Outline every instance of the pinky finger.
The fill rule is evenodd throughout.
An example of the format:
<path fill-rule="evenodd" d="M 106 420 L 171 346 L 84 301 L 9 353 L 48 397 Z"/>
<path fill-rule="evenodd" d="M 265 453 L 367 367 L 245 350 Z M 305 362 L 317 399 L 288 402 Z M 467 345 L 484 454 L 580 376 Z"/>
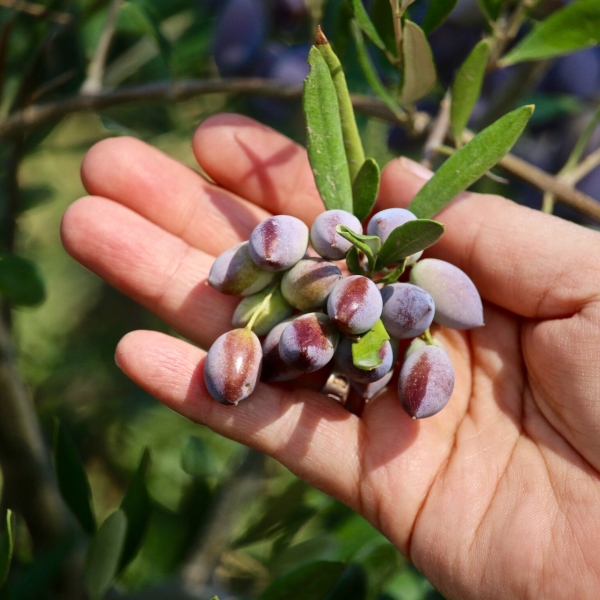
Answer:
<path fill-rule="evenodd" d="M 136 331 L 125 336 L 118 345 L 115 358 L 118 366 L 134 381 L 167 406 L 193 421 L 204 424 L 216 432 L 270 455 L 309 483 L 356 509 L 359 473 L 358 444 L 360 420 L 337 403 L 312 390 L 280 387 L 260 383 L 251 396 L 236 406 L 221 405 L 210 397 L 203 378 L 205 352 L 183 341 L 158 332 Z"/>

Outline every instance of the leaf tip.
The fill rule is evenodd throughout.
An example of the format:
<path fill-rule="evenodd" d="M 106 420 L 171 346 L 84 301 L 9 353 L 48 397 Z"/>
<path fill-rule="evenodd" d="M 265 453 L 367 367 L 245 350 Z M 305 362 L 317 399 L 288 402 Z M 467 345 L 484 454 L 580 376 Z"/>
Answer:
<path fill-rule="evenodd" d="M 315 44 L 318 46 L 321 45 L 325 45 L 329 44 L 328 40 L 322 30 L 321 26 L 319 24 L 317 27 L 317 32 L 315 40 Z"/>
<path fill-rule="evenodd" d="M 533 104 L 528 105 L 524 106 L 525 109 L 529 109 L 528 110 L 531 116 L 533 114 L 535 110 L 535 105 Z"/>

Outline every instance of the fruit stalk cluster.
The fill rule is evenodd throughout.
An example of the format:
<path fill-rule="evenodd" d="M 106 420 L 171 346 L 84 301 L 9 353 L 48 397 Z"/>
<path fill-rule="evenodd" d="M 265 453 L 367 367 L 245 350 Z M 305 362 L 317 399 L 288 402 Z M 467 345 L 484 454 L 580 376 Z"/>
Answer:
<path fill-rule="evenodd" d="M 219 256 L 210 271 L 208 283 L 220 292 L 243 297 L 232 318 L 233 329 L 218 338 L 208 352 L 204 373 L 207 389 L 214 399 L 224 404 L 236 404 L 252 394 L 259 380 L 270 383 L 287 381 L 324 368 L 343 374 L 361 397 L 369 400 L 386 387 L 391 380 L 397 360 L 398 340 L 412 340 L 401 366 L 398 385 L 398 397 L 405 411 L 414 419 L 435 415 L 448 403 L 454 387 L 454 370 L 448 354 L 429 334 L 431 322 L 457 329 L 469 329 L 483 324 L 482 303 L 475 286 L 465 273 L 448 262 L 436 259 L 421 259 L 422 250 L 410 254 L 394 251 L 395 240 L 401 240 L 409 222 L 420 221 L 407 209 L 393 208 L 378 212 L 369 220 L 365 236 L 362 225 L 357 217 L 343 210 L 327 210 L 319 215 L 310 229 L 299 219 L 286 215 L 269 217 L 255 227 L 248 242 L 240 243 Z M 407 267 L 411 270 L 407 281 L 398 281 Z M 308 253 L 309 243 L 315 253 Z"/>

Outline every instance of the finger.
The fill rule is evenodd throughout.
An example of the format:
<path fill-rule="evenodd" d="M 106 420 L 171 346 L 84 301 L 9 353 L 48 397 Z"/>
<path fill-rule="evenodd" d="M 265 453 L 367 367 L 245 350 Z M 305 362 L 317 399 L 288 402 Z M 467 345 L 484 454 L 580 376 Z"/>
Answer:
<path fill-rule="evenodd" d="M 500 196 L 464 193 L 435 217 L 446 224 L 446 230 L 440 241 L 428 251 L 428 256 L 447 260 L 465 271 L 473 280 L 483 298 L 522 316 L 540 318 L 558 318 L 572 315 L 598 295 L 598 277 L 600 273 L 600 234 L 569 222 L 516 204 Z M 403 158 L 389 164 L 383 171 L 379 200 L 381 207 L 406 206 L 425 181 L 418 171 L 423 168 Z"/>
<path fill-rule="evenodd" d="M 274 130 L 247 117 L 233 114 L 221 114 L 209 118 L 198 127 L 193 139 L 193 150 L 200 165 L 211 178 L 221 186 L 255 203 L 270 212 L 295 215 L 310 225 L 324 207 L 316 188 L 313 175 L 308 162 L 305 149 Z"/>
<path fill-rule="evenodd" d="M 346 411 L 336 402 L 318 393 L 291 387 L 271 386 L 260 383 L 252 395 L 237 406 L 223 406 L 209 396 L 203 378 L 205 352 L 182 341 L 156 332 L 136 331 L 125 336 L 118 345 L 116 353 L 117 365 L 134 381 L 170 408 L 196 422 L 205 424 L 218 433 L 271 455 L 311 484 L 355 507 L 358 474 L 357 443 L 360 420 Z"/>
<path fill-rule="evenodd" d="M 213 260 L 212 256 L 190 246 L 176 236 L 165 231 L 133 211 L 113 201 L 97 197 L 86 197 L 71 205 L 65 214 L 61 226 L 61 236 L 66 250 L 78 261 L 119 290 L 155 313 L 183 335 L 205 347 L 210 346 L 216 337 L 231 327 L 231 317 L 239 299 L 221 294 L 205 283 Z"/>
<path fill-rule="evenodd" d="M 109 198 L 126 206 L 193 246 L 216 256 L 242 239 L 247 239 L 255 226 L 269 214 L 257 206 L 209 183 L 198 173 L 143 142 L 133 138 L 123 137 L 103 140 L 92 147 L 84 158 L 81 171 L 83 183 L 90 194 Z"/>

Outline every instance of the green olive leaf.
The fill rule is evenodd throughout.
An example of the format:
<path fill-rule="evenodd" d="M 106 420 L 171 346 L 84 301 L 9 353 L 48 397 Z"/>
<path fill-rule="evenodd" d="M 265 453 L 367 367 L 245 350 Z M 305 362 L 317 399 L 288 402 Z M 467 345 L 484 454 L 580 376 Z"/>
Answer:
<path fill-rule="evenodd" d="M 424 18 L 421 26 L 423 30 L 427 35 L 431 34 L 434 30 L 442 24 L 450 13 L 456 4 L 457 0 L 433 0 L 430 1 Z"/>
<path fill-rule="evenodd" d="M 12 511 L 7 509 L 5 520 L 5 529 L 0 536 L 0 589 L 4 584 L 8 577 L 13 554 L 13 536 L 11 519 Z"/>
<path fill-rule="evenodd" d="M 37 264 L 22 257 L 12 254 L 0 255 L 0 297 L 4 297 L 12 304 L 23 306 L 33 306 L 42 303 L 46 296 L 45 283 Z"/>
<path fill-rule="evenodd" d="M 127 529 L 127 518 L 124 511 L 120 509 L 111 514 L 102 524 L 93 538 L 88 549 L 84 570 L 84 578 L 88 592 L 92 600 L 99 600 L 105 596 L 117 574 L 125 541 Z"/>
<path fill-rule="evenodd" d="M 404 272 L 406 267 L 406 259 L 403 259 L 399 265 L 390 272 L 389 272 L 375 282 L 375 283 L 380 284 L 387 285 L 392 283 L 396 283 Z"/>
<path fill-rule="evenodd" d="M 406 258 L 431 246 L 437 242 L 444 232 L 444 225 L 436 221 L 425 219 L 418 219 L 409 221 L 394 229 L 389 235 L 378 254 L 376 268 L 378 270 L 388 266 L 396 264 Z"/>
<path fill-rule="evenodd" d="M 373 0 L 371 3 L 371 9 L 372 21 L 376 27 L 388 51 L 393 58 L 397 57 L 398 50 L 395 37 L 394 24 L 394 18 L 389 0 Z"/>
<path fill-rule="evenodd" d="M 534 107 L 529 105 L 517 109 L 505 115 L 483 130 L 446 160 L 433 176 L 420 190 L 407 208 L 419 218 L 428 219 L 435 215 L 454 199 L 457 194 L 466 189 L 494 166 L 512 147 L 522 132 L 533 113 Z"/>
<path fill-rule="evenodd" d="M 404 69 L 401 96 L 402 104 L 410 104 L 415 102 L 426 95 L 436 83 L 437 77 L 431 49 L 423 31 L 419 26 L 409 20 L 405 20 L 403 28 L 403 47 Z"/>
<path fill-rule="evenodd" d="M 503 0 L 479 0 L 480 7 L 485 15 L 489 21 L 496 21 L 499 17 L 502 6 Z"/>
<path fill-rule="evenodd" d="M 361 266 L 358 251 L 355 245 L 349 251 L 346 256 L 346 264 L 350 272 L 355 275 L 365 275 L 364 271 Z"/>
<path fill-rule="evenodd" d="M 360 337 L 357 341 L 353 341 L 351 346 L 353 363 L 357 368 L 365 370 L 372 370 L 382 363 L 379 352 L 384 343 L 391 338 L 390 337 L 380 319 L 371 329 Z"/>
<path fill-rule="evenodd" d="M 351 0 L 351 5 L 357 24 L 361 29 L 377 47 L 384 51 L 387 49 L 383 41 L 365 9 L 362 0 Z"/>
<path fill-rule="evenodd" d="M 356 233 L 346 226 L 341 224 L 336 226 L 336 232 L 349 241 L 368 258 L 370 271 L 374 270 L 376 257 L 381 247 L 381 239 L 377 236 L 371 236 L 359 234 Z"/>
<path fill-rule="evenodd" d="M 127 517 L 128 526 L 119 567 L 119 571 L 123 570 L 138 553 L 149 524 L 152 508 L 150 497 L 146 484 L 147 473 L 150 463 L 150 453 L 147 447 L 143 451 L 140 461 L 121 503 L 120 507 Z"/>
<path fill-rule="evenodd" d="M 261 593 L 257 600 L 322 600 L 336 584 L 346 567 L 345 563 L 341 562 L 321 561 L 313 561 L 279 577 L 270 584 L 265 591 Z"/>
<path fill-rule="evenodd" d="M 354 20 L 351 24 L 352 32 L 355 40 L 359 64 L 370 87 L 379 98 L 396 116 L 400 118 L 403 112 L 391 94 L 382 83 L 367 51 L 361 31 Z"/>
<path fill-rule="evenodd" d="M 514 47 L 499 63 L 503 67 L 524 61 L 544 59 L 566 54 L 600 44 L 600 2 L 596 0 L 578 0 L 553 13 L 539 24 Z"/>
<path fill-rule="evenodd" d="M 87 533 L 93 535 L 96 531 L 96 521 L 92 504 L 91 490 L 86 472 L 80 459 L 75 445 L 70 436 L 60 421 L 56 418 L 54 434 L 54 458 L 57 481 L 60 492 L 67 505 Z"/>
<path fill-rule="evenodd" d="M 310 67 L 310 72 L 304 82 L 303 105 L 307 129 L 307 150 L 316 185 L 327 210 L 340 209 L 352 212 L 352 194 L 351 181 L 344 144 L 336 91 L 329 68 L 320 51 L 314 45 L 310 50 L 308 60 Z"/>
<path fill-rule="evenodd" d="M 480 94 L 486 67 L 491 51 L 489 40 L 482 40 L 473 49 L 459 70 L 452 85 L 451 102 L 451 129 L 457 146 L 461 146 L 461 137 L 473 109 Z"/>
<path fill-rule="evenodd" d="M 353 184 L 353 213 L 361 222 L 369 215 L 376 201 L 379 189 L 380 179 L 380 169 L 374 158 L 367 158 L 359 171 Z"/>
<path fill-rule="evenodd" d="M 322 31 L 319 31 L 316 47 L 323 57 L 329 69 L 335 90 L 339 109 L 339 115 L 345 152 L 351 181 L 354 180 L 365 159 L 364 151 L 357 125 L 354 112 L 343 69 L 339 59 L 327 41 Z"/>

